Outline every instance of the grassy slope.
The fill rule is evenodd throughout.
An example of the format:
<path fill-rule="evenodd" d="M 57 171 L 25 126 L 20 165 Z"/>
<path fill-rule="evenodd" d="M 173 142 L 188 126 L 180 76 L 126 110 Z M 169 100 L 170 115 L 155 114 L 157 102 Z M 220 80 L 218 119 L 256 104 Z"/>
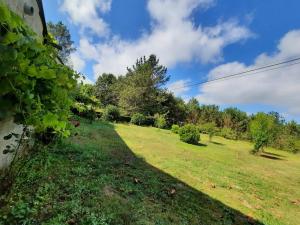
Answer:
<path fill-rule="evenodd" d="M 230 141 L 219 138 L 214 139 L 217 143 L 204 146 L 193 146 L 179 142 L 178 137 L 168 131 L 151 128 L 138 127 L 119 124 L 115 126 L 108 124 L 98 123 L 88 124 L 82 123 L 78 130 L 79 134 L 68 139 L 56 147 L 41 150 L 25 165 L 4 205 L 0 210 L 0 224 L 136 224 L 247 224 L 261 224 L 251 218 L 254 217 L 266 224 L 300 224 L 299 205 L 290 203 L 300 198 L 299 188 L 300 180 L 300 158 L 283 152 L 278 152 L 284 160 L 274 160 L 252 156 L 247 153 L 251 146 L 247 143 Z M 206 144 L 207 140 L 203 137 L 202 143 Z"/>
<path fill-rule="evenodd" d="M 140 127 L 124 125 L 119 124 L 116 129 L 119 134 L 134 153 L 142 157 L 149 163 L 165 172 L 190 185 L 194 188 L 222 202 L 231 207 L 239 210 L 245 214 L 258 219 L 266 224 L 300 224 L 300 159 L 299 155 L 293 155 L 286 152 L 267 149 L 268 154 L 263 157 L 255 156 L 248 154 L 252 147 L 251 143 L 246 142 L 229 140 L 219 137 L 213 137 L 213 143 L 209 143 L 207 135 L 201 135 L 201 142 L 204 146 L 194 146 L 180 142 L 178 136 L 166 130 L 161 130 L 153 128 Z"/>

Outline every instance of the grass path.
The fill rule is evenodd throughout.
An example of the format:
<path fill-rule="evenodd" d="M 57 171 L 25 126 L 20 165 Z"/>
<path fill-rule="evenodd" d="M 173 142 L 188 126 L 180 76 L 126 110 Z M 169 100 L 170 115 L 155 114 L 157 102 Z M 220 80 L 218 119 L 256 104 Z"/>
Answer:
<path fill-rule="evenodd" d="M 90 124 L 82 122 L 77 130 L 78 134 L 53 147 L 38 150 L 23 167 L 8 196 L 0 198 L 0 224 L 72 224 L 115 225 L 129 224 L 140 225 L 177 225 L 250 224 L 300 224 L 299 206 L 300 162 L 299 156 L 291 155 L 282 151 L 267 150 L 279 155 L 266 155 L 282 159 L 275 160 L 249 155 L 248 151 L 251 147 L 250 143 L 229 141 L 218 137 L 214 138 L 215 143 L 208 143 L 207 137 L 202 135 L 202 146 L 194 146 L 180 142 L 177 136 L 165 130 L 120 124 L 114 125 L 97 122 Z"/>

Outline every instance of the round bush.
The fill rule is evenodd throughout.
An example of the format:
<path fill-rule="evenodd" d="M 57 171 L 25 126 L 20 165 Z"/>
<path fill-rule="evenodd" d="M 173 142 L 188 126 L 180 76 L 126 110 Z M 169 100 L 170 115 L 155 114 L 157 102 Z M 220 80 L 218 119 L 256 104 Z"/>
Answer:
<path fill-rule="evenodd" d="M 118 107 L 117 107 L 113 105 L 108 105 L 105 109 L 102 115 L 102 119 L 106 121 L 115 121 L 119 120 L 120 116 L 120 113 Z"/>
<path fill-rule="evenodd" d="M 138 125 L 145 125 L 147 121 L 147 120 L 146 116 L 140 113 L 136 113 L 131 117 L 131 121 L 129 121 L 133 124 Z"/>
<path fill-rule="evenodd" d="M 154 118 L 155 120 L 154 124 L 155 126 L 155 127 L 163 129 L 164 127 L 165 129 L 167 125 L 166 118 L 165 120 L 164 116 L 157 114 L 156 114 Z"/>
<path fill-rule="evenodd" d="M 197 127 L 196 126 L 191 124 L 187 124 L 182 127 L 179 128 L 179 132 L 180 140 L 187 143 L 194 144 L 198 144 L 198 143 L 200 139 L 200 134 Z"/>
<path fill-rule="evenodd" d="M 179 132 L 179 128 L 180 129 L 179 125 L 175 124 L 173 124 L 171 128 L 171 131 L 176 134 L 180 133 Z"/>

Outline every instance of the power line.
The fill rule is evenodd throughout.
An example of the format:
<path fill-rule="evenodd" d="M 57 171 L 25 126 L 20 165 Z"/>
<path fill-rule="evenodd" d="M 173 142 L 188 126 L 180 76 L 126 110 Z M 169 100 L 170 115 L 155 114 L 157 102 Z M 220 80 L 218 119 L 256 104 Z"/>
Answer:
<path fill-rule="evenodd" d="M 300 57 L 296 58 L 280 62 L 272 64 L 267 65 L 260 67 L 248 70 L 233 74 L 231 74 L 221 77 L 210 80 L 199 82 L 182 86 L 183 87 L 174 88 L 171 90 L 175 90 L 182 89 L 188 87 L 197 86 L 203 84 L 217 81 L 221 80 L 225 80 L 239 76 L 243 75 L 256 74 L 263 72 L 279 69 L 295 65 L 300 64 L 300 62 L 295 62 L 296 61 L 300 60 Z M 289 64 L 287 64 L 292 62 L 294 62 L 296 63 Z M 253 73 L 255 71 L 259 71 L 255 73 Z M 276 67 L 275 68 L 271 68 L 274 67 Z M 277 67 L 274 66 L 279 66 Z"/>

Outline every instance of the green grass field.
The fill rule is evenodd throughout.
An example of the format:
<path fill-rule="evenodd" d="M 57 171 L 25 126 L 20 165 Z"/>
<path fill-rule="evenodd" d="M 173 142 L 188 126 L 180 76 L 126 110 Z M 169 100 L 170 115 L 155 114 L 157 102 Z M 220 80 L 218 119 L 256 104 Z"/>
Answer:
<path fill-rule="evenodd" d="M 97 122 L 90 124 L 82 122 L 77 130 L 78 134 L 53 147 L 42 149 L 25 164 L 10 193 L 2 202 L 0 213 L 0 224 L 113 224 L 117 225 L 126 224 L 154 225 L 177 224 L 283 224 L 300 225 L 300 156 L 270 149 L 262 156 L 254 156 L 248 153 L 252 147 L 251 143 L 227 140 L 216 136 L 210 144 L 207 136 L 201 135 L 201 144 L 196 146 L 180 142 L 178 136 L 167 130 L 121 124 L 109 124 Z"/>

